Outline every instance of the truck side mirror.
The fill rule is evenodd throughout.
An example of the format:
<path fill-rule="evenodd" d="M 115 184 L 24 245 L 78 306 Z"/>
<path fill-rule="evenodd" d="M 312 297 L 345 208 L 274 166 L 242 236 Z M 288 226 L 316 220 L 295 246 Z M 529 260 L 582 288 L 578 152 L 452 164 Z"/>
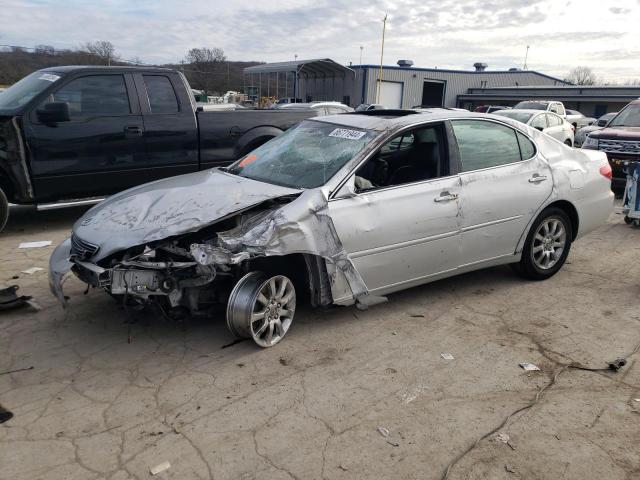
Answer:
<path fill-rule="evenodd" d="M 44 109 L 35 110 L 39 121 L 45 124 L 51 124 L 70 121 L 69 106 L 67 102 L 52 102 L 44 105 Z"/>

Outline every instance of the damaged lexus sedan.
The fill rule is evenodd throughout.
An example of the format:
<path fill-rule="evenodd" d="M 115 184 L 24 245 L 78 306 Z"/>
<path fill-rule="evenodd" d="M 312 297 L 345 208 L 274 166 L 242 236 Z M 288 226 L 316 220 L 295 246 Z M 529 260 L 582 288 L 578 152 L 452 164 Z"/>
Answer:
<path fill-rule="evenodd" d="M 89 210 L 74 226 L 71 237 L 58 246 L 51 257 L 49 279 L 52 292 L 65 304 L 62 283 L 70 271 L 89 286 L 105 291 L 126 306 L 156 307 L 165 315 L 206 315 L 225 305 L 229 331 L 241 338 L 251 338 L 261 347 L 272 347 L 287 334 L 302 300 L 316 306 L 359 304 L 362 308 L 385 300 L 386 294 L 465 272 L 502 264 L 512 264 L 523 277 L 539 280 L 549 278 L 563 266 L 573 241 L 604 223 L 612 211 L 611 171 L 604 152 L 572 149 L 534 129 L 504 117 L 438 109 L 420 112 L 391 110 L 320 117 L 305 121 L 246 155 L 228 168 L 219 168 L 157 181 L 119 193 Z"/>

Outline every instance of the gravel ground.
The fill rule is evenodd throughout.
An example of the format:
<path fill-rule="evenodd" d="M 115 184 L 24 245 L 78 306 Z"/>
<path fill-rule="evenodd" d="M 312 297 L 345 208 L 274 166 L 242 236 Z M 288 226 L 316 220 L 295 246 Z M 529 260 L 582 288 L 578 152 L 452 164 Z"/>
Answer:
<path fill-rule="evenodd" d="M 322 311 L 300 310 L 286 339 L 273 349 L 262 350 L 247 342 L 234 343 L 221 318 L 173 323 L 148 315 L 129 328 L 121 308 L 100 291 L 84 295 L 82 284 L 73 278 L 65 285 L 72 304 L 65 312 L 48 292 L 46 265 L 53 247 L 18 251 L 20 241 L 62 240 L 83 210 L 43 212 L 15 208 L 8 228 L 0 237 L 0 283 L 20 285 L 20 293 L 33 296 L 39 307 L 0 313 L 0 404 L 15 415 L 0 427 L 0 479 L 110 479 L 151 478 L 149 468 L 168 461 L 171 467 L 153 478 L 184 479 L 349 479 L 354 478 L 441 479 L 448 465 L 459 458 L 449 471 L 450 479 L 640 479 L 640 354 L 629 356 L 627 365 L 617 373 L 583 371 L 565 367 L 576 362 L 598 369 L 631 351 L 640 340 L 639 279 L 640 230 L 625 225 L 617 213 L 608 224 L 574 244 L 567 264 L 556 277 L 544 282 L 525 282 L 503 267 L 481 271 L 391 295 L 388 302 L 363 312 L 351 307 Z M 540 372 L 526 372 L 517 364 L 530 361 L 540 367 Z M 32 266 L 45 269 L 31 275 L 20 272 Z M 449 353 L 455 358 L 446 361 L 440 353 Z M 33 366 L 32 370 L 2 373 Z"/>

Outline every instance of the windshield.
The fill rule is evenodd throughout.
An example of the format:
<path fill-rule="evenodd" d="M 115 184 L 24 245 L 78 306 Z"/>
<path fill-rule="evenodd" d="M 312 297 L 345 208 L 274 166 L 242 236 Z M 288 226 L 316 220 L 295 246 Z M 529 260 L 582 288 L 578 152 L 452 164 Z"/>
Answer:
<path fill-rule="evenodd" d="M 495 115 L 505 116 L 526 124 L 532 116 L 534 114 L 527 112 L 520 112 L 512 110 L 505 110 L 501 111 L 494 112 Z"/>
<path fill-rule="evenodd" d="M 607 126 L 610 127 L 617 126 L 636 127 L 640 127 L 640 104 L 630 104 L 625 108 L 614 118 L 610 122 Z"/>
<path fill-rule="evenodd" d="M 368 143 L 376 136 L 376 132 L 355 129 L 313 121 L 305 121 L 254 150 L 227 169 L 230 173 L 260 181 L 293 188 L 315 188 L 325 184 L 335 173 L 358 153 Z"/>
<path fill-rule="evenodd" d="M 526 109 L 543 110 L 547 110 L 547 104 L 545 103 L 533 102 L 520 102 L 513 108 L 520 109 Z"/>
<path fill-rule="evenodd" d="M 60 76 L 52 72 L 47 72 L 37 71 L 25 77 L 0 94 L 0 110 L 4 111 L 15 112 L 25 105 L 33 98 L 54 82 L 58 80 Z"/>

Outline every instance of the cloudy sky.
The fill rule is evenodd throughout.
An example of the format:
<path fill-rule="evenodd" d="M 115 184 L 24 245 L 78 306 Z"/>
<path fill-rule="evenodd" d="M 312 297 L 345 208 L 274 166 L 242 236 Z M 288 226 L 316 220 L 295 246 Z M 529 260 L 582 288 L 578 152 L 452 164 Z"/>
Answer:
<path fill-rule="evenodd" d="M 192 46 L 214 46 L 222 48 L 230 60 L 280 61 L 307 58 L 328 57 L 340 62 L 358 64 L 362 45 L 364 63 L 379 63 L 382 19 L 388 12 L 384 64 L 394 64 L 400 58 L 412 59 L 416 66 L 471 69 L 474 62 L 485 61 L 491 69 L 522 67 L 526 46 L 530 45 L 528 68 L 563 77 L 573 66 L 588 65 L 605 81 L 640 80 L 640 0 L 392 0 L 267 0 L 260 2 L 232 0 L 91 0 L 2 0 L 0 11 L 0 44 L 31 46 L 44 43 L 59 48 L 75 47 L 86 41 L 110 40 L 124 59 L 138 58 L 150 63 L 179 61 Z"/>

